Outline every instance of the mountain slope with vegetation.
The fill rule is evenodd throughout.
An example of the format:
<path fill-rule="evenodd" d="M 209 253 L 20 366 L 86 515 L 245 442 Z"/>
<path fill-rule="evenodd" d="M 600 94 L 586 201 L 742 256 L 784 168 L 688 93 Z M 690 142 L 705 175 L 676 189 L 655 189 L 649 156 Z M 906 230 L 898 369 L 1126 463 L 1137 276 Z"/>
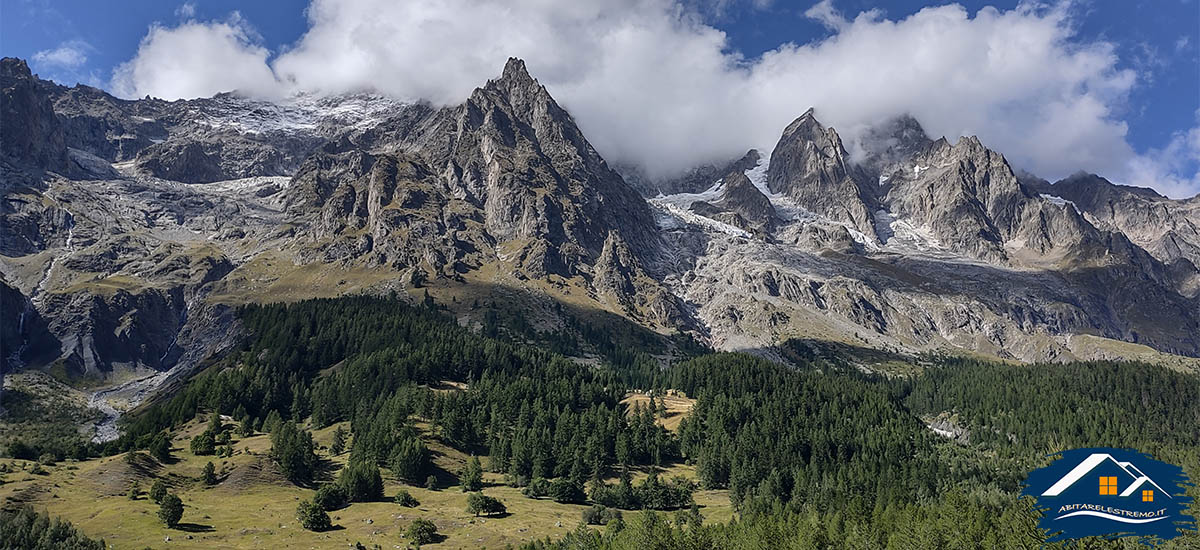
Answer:
<path fill-rule="evenodd" d="M 111 457 L 62 462 L 60 457 L 8 461 L 0 490 L 6 506 L 32 505 L 62 516 L 112 543 L 143 545 L 171 536 L 173 547 L 249 547 L 256 540 L 295 545 L 326 540 L 394 546 L 409 542 L 402 534 L 419 519 L 433 519 L 435 546 L 526 544 L 528 548 L 573 548 L 581 544 L 607 548 L 741 548 L 777 543 L 807 548 L 1040 548 L 1044 539 L 1029 502 L 1016 497 L 1024 472 L 1046 463 L 1046 454 L 1069 447 L 1129 442 L 1200 476 L 1200 419 L 1194 409 L 1200 377 L 1150 365 L 1100 362 L 1021 366 L 929 358 L 902 378 L 868 374 L 836 354 L 787 367 L 744 354 L 712 353 L 677 357 L 667 370 L 647 354 L 629 364 L 583 365 L 531 344 L 514 344 L 506 325 L 495 326 L 496 339 L 460 326 L 433 304 L 411 306 L 398 299 L 357 297 L 241 308 L 238 314 L 249 335 L 230 354 L 214 361 L 170 397 L 146 405 L 126 419 L 123 438 L 89 450 Z M 182 527 L 165 528 L 139 493 L 161 480 L 183 501 Z M 658 425 L 666 409 L 655 399 L 669 390 L 696 400 L 674 432 Z M 333 531 L 305 531 L 295 522 L 299 502 L 316 502 L 329 516 Z M 938 415 L 969 433 L 965 440 L 941 437 L 925 424 Z M 504 513 L 470 511 L 479 492 L 504 504 Z M 628 395 L 648 395 L 651 406 L 629 410 L 621 402 Z M 1186 548 L 1197 540 L 1189 534 L 1164 548 Z M 402 490 L 416 509 L 389 501 Z M 100 515 L 89 512 L 97 499 L 107 503 Z M 1081 407 L 1099 411 L 1093 415 L 1066 414 Z M 1097 549 L 1124 544 L 1095 542 Z"/>

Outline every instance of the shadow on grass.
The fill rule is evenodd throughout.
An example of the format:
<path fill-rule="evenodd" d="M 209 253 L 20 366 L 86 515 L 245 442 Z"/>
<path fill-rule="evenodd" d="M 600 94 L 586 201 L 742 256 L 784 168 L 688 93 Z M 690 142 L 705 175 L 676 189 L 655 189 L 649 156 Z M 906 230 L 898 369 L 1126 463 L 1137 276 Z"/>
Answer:
<path fill-rule="evenodd" d="M 435 463 L 432 462 L 433 457 L 445 455 L 442 452 L 431 449 L 431 462 L 428 475 L 433 476 L 436 480 L 436 486 L 431 490 L 445 490 L 459 484 L 458 474 L 450 472 Z M 420 486 L 425 487 L 424 482 Z"/>
<path fill-rule="evenodd" d="M 216 530 L 210 525 L 206 525 L 191 523 L 180 523 L 175 526 L 176 530 L 192 533 L 214 532 Z"/>
<path fill-rule="evenodd" d="M 426 544 L 439 544 L 443 542 L 449 538 L 445 535 L 440 533 L 435 533 L 430 536 L 430 541 Z M 423 545 L 419 545 L 418 547 L 425 546 Z"/>
<path fill-rule="evenodd" d="M 314 470 L 313 481 L 305 487 L 316 489 L 320 484 L 334 481 L 336 473 L 341 469 L 341 465 L 325 457 L 319 457 L 318 462 Z"/>

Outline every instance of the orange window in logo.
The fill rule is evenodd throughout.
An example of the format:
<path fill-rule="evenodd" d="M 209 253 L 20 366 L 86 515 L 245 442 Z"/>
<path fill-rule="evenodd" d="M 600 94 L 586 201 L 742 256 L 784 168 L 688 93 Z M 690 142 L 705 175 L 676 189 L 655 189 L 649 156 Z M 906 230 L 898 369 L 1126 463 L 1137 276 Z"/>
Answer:
<path fill-rule="evenodd" d="M 1118 495 L 1117 486 L 1117 477 L 1113 476 L 1103 476 L 1098 479 L 1100 479 L 1099 494 L 1102 495 Z"/>
<path fill-rule="evenodd" d="M 1142 490 L 1142 502 L 1154 502 L 1154 494 L 1153 490 Z"/>

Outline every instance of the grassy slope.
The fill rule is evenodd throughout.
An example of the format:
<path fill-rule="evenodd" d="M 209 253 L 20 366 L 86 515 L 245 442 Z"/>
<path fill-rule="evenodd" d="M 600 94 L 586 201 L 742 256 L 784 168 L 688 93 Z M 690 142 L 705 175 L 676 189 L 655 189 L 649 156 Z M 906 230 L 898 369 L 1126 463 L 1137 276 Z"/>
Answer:
<path fill-rule="evenodd" d="M 49 476 L 33 475 L 25 471 L 2 475 L 6 483 L 0 486 L 0 501 L 5 507 L 22 501 L 70 521 L 91 537 L 102 538 L 116 549 L 161 547 L 165 538 L 170 537 L 169 547 L 177 549 L 243 548 L 334 548 L 357 542 L 389 548 L 406 546 L 402 533 L 415 517 L 433 520 L 445 540 L 425 548 L 502 548 L 505 544 L 563 534 L 577 526 L 583 506 L 528 499 L 519 490 L 502 485 L 499 474 L 484 474 L 489 485 L 483 493 L 502 499 L 510 511 L 507 517 L 476 518 L 466 513 L 466 495 L 456 486 L 435 491 L 403 485 L 385 473 L 385 494 L 389 499 L 403 486 L 421 503 L 418 508 L 405 508 L 390 502 L 358 503 L 330 514 L 336 529 L 321 534 L 300 529 L 295 519 L 296 504 L 311 497 L 314 491 L 289 484 L 276 473 L 265 456 L 271 447 L 266 435 L 234 439 L 235 455 L 227 459 L 194 456 L 187 450 L 190 437 L 203 431 L 204 423 L 198 420 L 180 429 L 173 443 L 176 462 L 162 465 L 142 454 L 134 466 L 127 463 L 124 455 L 82 462 L 66 462 L 47 468 Z M 145 495 L 155 478 L 164 479 L 186 504 L 181 529 L 168 529 L 157 520 L 157 506 Z M 701 491 L 695 497 L 708 521 L 727 521 L 734 515 L 726 491 Z M 468 459 L 461 453 L 430 440 L 436 464 L 445 471 L 457 471 Z M 216 464 L 221 483 L 206 488 L 196 480 L 209 459 Z M 135 478 L 144 492 L 138 500 L 130 500 L 124 493 Z M 332 427 L 315 432 L 314 437 L 320 447 L 330 444 Z M 665 474 L 695 477 L 693 468 L 680 465 L 669 468 Z M 332 457 L 332 469 L 340 468 L 349 454 Z M 29 463 L 9 461 L 28 469 Z"/>

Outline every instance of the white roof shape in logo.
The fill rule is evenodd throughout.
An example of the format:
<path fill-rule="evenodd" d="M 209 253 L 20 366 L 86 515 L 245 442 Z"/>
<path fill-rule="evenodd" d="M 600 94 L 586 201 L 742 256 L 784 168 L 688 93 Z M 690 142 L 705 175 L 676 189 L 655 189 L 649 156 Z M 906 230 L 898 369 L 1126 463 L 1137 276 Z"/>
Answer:
<path fill-rule="evenodd" d="M 1119 496 L 1126 497 L 1146 483 L 1150 483 L 1169 498 L 1173 498 L 1169 493 L 1142 472 L 1130 462 L 1119 462 L 1108 453 L 1094 453 L 1089 456 L 1057 482 L 1044 492 L 1040 496 L 1057 496 L 1067 489 L 1105 461 L 1111 461 L 1127 473 L 1134 482 Z"/>

